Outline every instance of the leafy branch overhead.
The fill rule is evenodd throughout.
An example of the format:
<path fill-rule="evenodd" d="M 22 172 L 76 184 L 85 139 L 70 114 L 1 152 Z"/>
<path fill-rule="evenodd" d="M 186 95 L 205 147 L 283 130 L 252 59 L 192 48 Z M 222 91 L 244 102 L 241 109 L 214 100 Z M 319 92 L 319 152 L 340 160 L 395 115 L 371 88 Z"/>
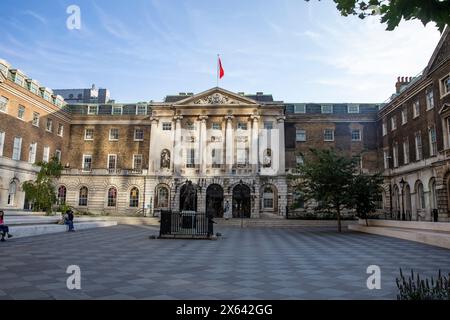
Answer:
<path fill-rule="evenodd" d="M 450 0 L 368 0 L 364 1 L 360 0 L 333 0 L 336 4 L 337 8 L 343 16 L 355 15 L 362 19 L 368 16 L 381 15 L 381 23 L 387 24 L 387 30 L 392 31 L 398 26 L 402 19 L 409 20 L 418 19 L 425 25 L 431 22 L 435 22 L 440 32 L 444 30 L 446 26 L 450 24 Z"/>

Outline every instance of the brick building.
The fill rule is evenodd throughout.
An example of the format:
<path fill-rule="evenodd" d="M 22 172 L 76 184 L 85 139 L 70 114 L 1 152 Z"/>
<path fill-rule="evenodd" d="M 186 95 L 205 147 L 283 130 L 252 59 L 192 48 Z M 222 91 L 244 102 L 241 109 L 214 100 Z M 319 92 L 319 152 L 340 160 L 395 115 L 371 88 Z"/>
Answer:
<path fill-rule="evenodd" d="M 224 204 L 228 202 L 235 217 L 242 213 L 245 217 L 284 216 L 294 194 L 286 175 L 293 172 L 310 148 L 334 148 L 345 153 L 360 157 L 360 167 L 363 172 L 383 171 L 385 181 L 383 209 L 395 219 L 430 220 L 434 208 L 438 210 L 440 220 L 449 220 L 449 192 L 450 104 L 450 60 L 449 35 L 446 29 L 427 67 L 419 77 L 398 78 L 396 92 L 388 102 L 381 105 L 362 103 L 288 103 L 274 100 L 271 94 L 258 93 L 254 94 L 235 93 L 216 87 L 198 94 L 188 93 L 169 95 L 161 102 L 122 104 L 112 101 L 101 103 L 92 100 L 67 104 L 62 98 L 4 62 L 0 62 L 0 207 L 22 208 L 27 205 L 19 187 L 22 182 L 33 178 L 36 169 L 30 164 L 58 153 L 65 168 L 57 187 L 59 200 L 84 211 L 111 214 L 151 214 L 162 209 L 180 210 L 186 184 L 191 180 L 197 192 L 192 206 L 198 211 L 222 216 Z M 243 203 L 243 210 L 238 213 L 236 199 Z"/>

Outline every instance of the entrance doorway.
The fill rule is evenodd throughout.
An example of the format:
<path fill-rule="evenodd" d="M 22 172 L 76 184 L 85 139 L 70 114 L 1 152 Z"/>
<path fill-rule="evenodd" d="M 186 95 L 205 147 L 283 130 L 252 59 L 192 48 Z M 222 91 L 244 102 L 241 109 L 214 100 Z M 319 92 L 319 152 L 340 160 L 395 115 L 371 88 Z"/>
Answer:
<path fill-rule="evenodd" d="M 216 184 L 212 184 L 208 186 L 206 193 L 206 215 L 209 217 L 222 218 L 223 216 L 223 199 L 224 201 L 223 189 L 220 185 Z"/>
<path fill-rule="evenodd" d="M 232 212 L 233 218 L 250 218 L 251 214 L 251 197 L 250 193 L 251 193 L 250 189 L 247 185 L 243 184 L 237 184 L 233 189 L 233 210 Z"/>

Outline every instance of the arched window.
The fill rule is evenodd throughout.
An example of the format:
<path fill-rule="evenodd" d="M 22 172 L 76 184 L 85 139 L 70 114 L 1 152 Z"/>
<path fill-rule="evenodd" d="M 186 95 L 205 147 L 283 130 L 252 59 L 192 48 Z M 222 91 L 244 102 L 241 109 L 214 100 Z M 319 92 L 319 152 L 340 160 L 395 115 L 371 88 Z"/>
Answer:
<path fill-rule="evenodd" d="M 429 185 L 430 195 L 430 205 L 431 209 L 437 209 L 437 199 L 436 186 L 436 182 L 434 178 L 433 177 L 430 181 Z"/>
<path fill-rule="evenodd" d="M 139 201 L 139 189 L 137 187 L 133 187 L 130 192 L 130 207 L 138 207 Z"/>
<path fill-rule="evenodd" d="M 8 199 L 7 204 L 10 205 L 14 205 L 14 201 L 17 188 L 17 185 L 15 181 L 12 181 L 9 186 L 8 193 Z"/>
<path fill-rule="evenodd" d="M 265 186 L 263 190 L 263 209 L 274 209 L 274 192 L 272 187 L 270 186 Z"/>
<path fill-rule="evenodd" d="M 80 188 L 79 195 L 79 206 L 87 206 L 88 196 L 88 188 L 84 186 Z"/>
<path fill-rule="evenodd" d="M 423 185 L 422 183 L 419 183 L 417 187 L 417 196 L 418 206 L 416 206 L 420 209 L 425 209 L 425 195 Z"/>
<path fill-rule="evenodd" d="M 161 186 L 157 188 L 157 200 L 156 207 L 159 208 L 168 208 L 169 206 L 169 192 L 168 188 L 164 186 Z"/>
<path fill-rule="evenodd" d="M 60 205 L 64 205 L 66 202 L 66 195 L 67 191 L 65 186 L 60 186 L 58 189 L 58 193 L 57 198 L 59 206 Z"/>
<path fill-rule="evenodd" d="M 110 189 L 109 187 L 108 193 L 107 206 L 110 207 L 116 207 L 117 201 L 117 189 L 115 187 L 111 187 Z"/>

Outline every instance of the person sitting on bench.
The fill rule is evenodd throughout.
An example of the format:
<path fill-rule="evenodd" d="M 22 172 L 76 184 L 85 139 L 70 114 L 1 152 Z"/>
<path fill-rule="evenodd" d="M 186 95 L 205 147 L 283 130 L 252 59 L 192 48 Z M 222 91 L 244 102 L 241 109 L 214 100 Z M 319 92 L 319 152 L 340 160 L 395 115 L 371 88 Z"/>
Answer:
<path fill-rule="evenodd" d="M 5 237 L 7 234 L 8 238 L 10 238 L 13 236 L 9 233 L 9 228 L 8 226 L 4 224 L 4 213 L 1 209 L 0 212 L 0 225 L 1 239 L 0 241 L 5 241 Z"/>
<path fill-rule="evenodd" d="M 71 232 L 75 231 L 74 229 L 73 220 L 74 218 L 73 211 L 69 209 L 70 210 L 67 210 L 65 215 L 64 218 L 64 222 L 67 226 L 68 224 L 68 231 Z"/>

